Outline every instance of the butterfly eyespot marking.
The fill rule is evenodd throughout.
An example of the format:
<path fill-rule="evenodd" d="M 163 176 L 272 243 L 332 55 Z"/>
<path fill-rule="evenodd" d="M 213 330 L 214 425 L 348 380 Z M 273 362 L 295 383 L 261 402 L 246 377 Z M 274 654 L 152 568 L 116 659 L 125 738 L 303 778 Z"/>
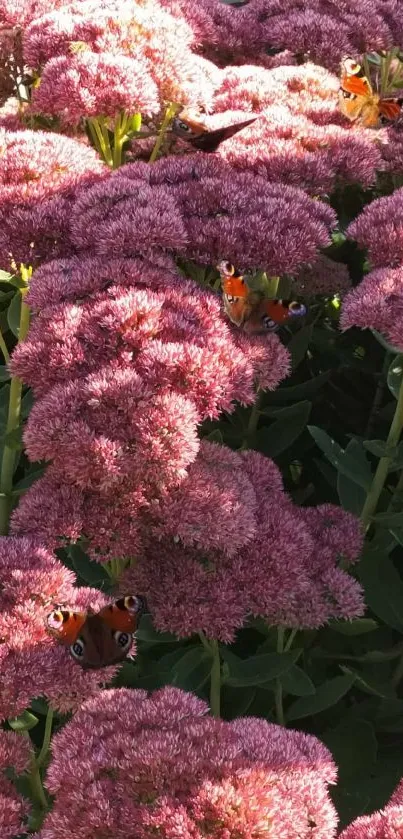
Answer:
<path fill-rule="evenodd" d="M 128 610 L 131 614 L 137 614 L 145 609 L 145 601 L 143 598 L 136 596 L 127 596 L 121 600 L 117 601 L 116 605 L 120 606 L 122 603 L 121 608 Z"/>
<path fill-rule="evenodd" d="M 62 625 L 63 625 L 64 621 L 63 611 L 56 609 L 51 612 L 47 617 L 47 624 L 49 628 L 55 630 L 59 630 Z"/>
<path fill-rule="evenodd" d="M 118 631 L 113 633 L 114 640 L 121 649 L 127 649 L 131 646 L 132 640 L 132 635 L 126 632 Z"/>
<path fill-rule="evenodd" d="M 228 261 L 223 260 L 219 263 L 217 267 L 220 274 L 222 274 L 225 276 L 233 276 L 235 273 L 235 266 L 231 263 Z"/>
<path fill-rule="evenodd" d="M 278 328 L 278 324 L 275 323 L 271 318 L 267 316 L 263 316 L 262 319 L 263 324 L 266 330 L 271 331 L 276 331 Z"/>
<path fill-rule="evenodd" d="M 191 130 L 190 126 L 186 123 L 180 120 L 177 120 L 176 125 L 180 130 L 188 132 L 191 132 Z"/>
<path fill-rule="evenodd" d="M 83 639 L 77 638 L 75 642 L 70 646 L 70 650 L 72 655 L 75 659 L 80 660 L 82 657 L 83 659 L 85 646 Z"/>
<path fill-rule="evenodd" d="M 357 99 L 357 95 L 353 93 L 351 93 L 342 89 L 340 89 L 340 91 L 344 99 L 353 100 Z"/>
<path fill-rule="evenodd" d="M 352 59 L 346 59 L 344 63 L 344 66 L 347 73 L 355 75 L 359 73 L 361 69 L 361 65 Z"/>
<path fill-rule="evenodd" d="M 289 312 L 290 316 L 302 316 L 306 314 L 306 309 L 305 305 L 296 301 L 294 301 L 289 304 Z"/>

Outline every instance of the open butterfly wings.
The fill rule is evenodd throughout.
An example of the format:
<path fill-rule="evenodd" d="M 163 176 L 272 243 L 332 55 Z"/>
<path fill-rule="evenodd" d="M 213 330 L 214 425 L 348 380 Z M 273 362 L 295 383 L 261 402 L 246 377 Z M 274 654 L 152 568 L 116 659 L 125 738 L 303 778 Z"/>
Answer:
<path fill-rule="evenodd" d="M 339 98 L 340 109 L 347 118 L 366 127 L 378 127 L 382 117 L 393 122 L 400 116 L 402 109 L 402 103 L 395 97 L 382 98 L 373 88 L 362 67 L 352 59 L 348 58 L 342 64 Z"/>
<path fill-rule="evenodd" d="M 47 618 L 47 627 L 50 633 L 56 637 L 61 644 L 69 646 L 72 657 L 85 669 L 94 669 L 117 663 L 123 660 L 129 653 L 139 617 L 144 608 L 144 602 L 142 598 L 134 596 L 127 596 L 103 607 L 98 613 L 76 612 L 58 606 Z"/>
<path fill-rule="evenodd" d="M 185 114 L 181 114 L 172 122 L 172 130 L 177 136 L 186 141 L 198 150 L 209 153 L 216 151 L 220 144 L 236 134 L 254 122 L 257 118 L 256 116 L 245 121 L 211 131 L 207 129 L 201 120 L 192 119 Z"/>
<path fill-rule="evenodd" d="M 231 263 L 223 261 L 217 266 L 220 273 L 223 296 L 224 308 L 227 315 L 234 324 L 243 328 L 248 334 L 260 334 L 276 331 L 292 317 L 305 315 L 306 307 L 302 304 L 295 301 L 289 301 L 277 299 L 265 299 L 259 294 L 250 289 L 244 277 Z"/>

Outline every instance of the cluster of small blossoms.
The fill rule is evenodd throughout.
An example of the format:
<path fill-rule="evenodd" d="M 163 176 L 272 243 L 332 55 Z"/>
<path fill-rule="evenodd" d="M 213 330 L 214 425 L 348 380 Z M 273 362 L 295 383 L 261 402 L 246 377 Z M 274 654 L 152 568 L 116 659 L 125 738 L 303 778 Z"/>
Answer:
<path fill-rule="evenodd" d="M 215 60 L 220 59 L 220 48 L 222 44 L 222 57 L 226 64 L 260 63 L 260 57 L 266 54 L 284 64 L 293 63 L 291 56 L 296 56 L 300 59 L 308 58 L 330 69 L 336 69 L 343 57 L 373 50 L 385 50 L 403 41 L 403 18 L 399 0 L 315 0 L 252 0 L 238 8 L 212 0 L 202 0 L 198 3 L 188 3 L 183 0 L 164 0 L 165 8 L 172 8 L 179 18 L 184 18 L 196 33 L 205 53 Z"/>
<path fill-rule="evenodd" d="M 0 730 L 0 827 L 2 839 L 12 839 L 24 832 L 25 819 L 28 814 L 28 802 L 17 793 L 16 788 L 10 779 L 9 772 L 12 771 L 14 777 L 23 773 L 28 769 L 32 754 L 29 742 L 16 733 L 9 731 Z"/>
<path fill-rule="evenodd" d="M 344 302 L 341 319 L 341 326 L 346 329 L 352 326 L 375 329 L 382 333 L 390 343 L 401 350 L 403 346 L 403 189 L 399 189 L 389 196 L 373 201 L 350 226 L 347 232 L 350 237 L 356 240 L 361 248 L 366 249 L 371 269 L 358 286 L 347 295 Z"/>
<path fill-rule="evenodd" d="M 339 839 L 398 839 L 402 836 L 403 824 L 403 781 L 402 779 L 385 808 L 370 815 L 360 817 L 353 821 L 340 835 Z"/>
<path fill-rule="evenodd" d="M 90 839 L 101 832 L 104 839 L 124 839 L 134 833 L 140 839 L 155 835 L 170 839 L 181 836 L 216 839 L 277 839 L 280 835 L 292 839 L 310 839 L 314 827 L 316 839 L 335 838 L 337 816 L 328 794 L 328 785 L 336 782 L 336 770 L 330 753 L 315 737 L 295 731 L 290 731 L 257 718 L 244 718 L 227 722 L 209 717 L 206 702 L 170 686 L 156 692 L 149 698 L 145 691 L 122 689 L 108 690 L 84 703 L 72 720 L 53 738 L 51 759 L 46 780 L 48 790 L 55 798 L 52 811 L 46 817 L 37 839 L 69 839 L 73 835 L 79 839 Z"/>
<path fill-rule="evenodd" d="M 100 672 L 83 671 L 48 635 L 45 628 L 45 618 L 57 602 L 82 610 L 90 607 L 97 610 L 108 602 L 99 590 L 74 587 L 74 575 L 35 539 L 2 537 L 0 543 L 0 668 L 1 672 L 0 691 L 0 720 L 16 716 L 29 706 L 33 698 L 43 695 L 53 707 L 63 713 L 76 710 L 84 700 L 107 683 L 117 670 L 114 666 Z M 0 740 L 0 766 L 2 761 Z"/>

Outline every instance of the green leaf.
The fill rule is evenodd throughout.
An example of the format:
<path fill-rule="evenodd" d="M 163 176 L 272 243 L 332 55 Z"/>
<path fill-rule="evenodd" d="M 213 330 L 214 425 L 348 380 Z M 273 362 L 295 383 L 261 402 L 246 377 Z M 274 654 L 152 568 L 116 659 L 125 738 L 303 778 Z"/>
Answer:
<path fill-rule="evenodd" d="M 178 639 L 177 636 L 167 632 L 160 632 L 155 629 L 152 623 L 151 616 L 147 614 L 142 616 L 139 627 L 136 633 L 136 639 L 144 642 L 156 644 L 169 643 L 178 643 Z"/>
<path fill-rule="evenodd" d="M 260 685 L 277 678 L 296 662 L 301 653 L 301 649 L 296 649 L 286 653 L 272 653 L 257 655 L 251 657 L 247 659 L 241 659 L 233 654 L 224 648 L 220 651 L 228 667 L 228 676 L 225 681 L 226 684 L 235 687 L 240 687 Z"/>
<path fill-rule="evenodd" d="M 284 386 L 279 388 L 275 391 L 266 393 L 266 398 L 265 403 L 270 405 L 281 404 L 285 402 L 294 402 L 314 396 L 329 379 L 331 374 L 329 370 L 319 375 L 300 384 L 289 387 Z M 265 413 L 263 409 L 262 413 Z"/>
<path fill-rule="evenodd" d="M 22 399 L 21 406 L 21 415 L 22 419 L 26 419 L 29 415 L 34 403 L 34 396 L 33 391 L 30 387 L 24 395 Z"/>
<path fill-rule="evenodd" d="M 287 347 L 291 355 L 292 365 L 292 369 L 295 370 L 303 360 L 305 356 L 311 340 L 313 331 L 313 325 L 309 324 L 298 330 L 292 337 Z"/>
<path fill-rule="evenodd" d="M 378 458 L 386 457 L 395 458 L 398 452 L 397 447 L 388 447 L 386 442 L 383 440 L 369 440 L 367 441 L 363 441 L 363 446 L 372 454 Z"/>
<path fill-rule="evenodd" d="M 269 426 L 259 429 L 256 435 L 257 447 L 260 451 L 270 457 L 276 457 L 293 443 L 300 435 L 306 427 L 310 414 L 312 403 L 308 401 L 303 401 L 289 407 L 278 410 L 276 415 L 278 419 Z"/>
<path fill-rule="evenodd" d="M 358 516 L 360 515 L 366 499 L 366 492 L 364 488 L 346 476 L 343 472 L 339 471 L 337 477 L 337 490 L 340 502 L 344 509 Z M 370 481 L 370 467 L 362 444 L 357 440 L 353 438 L 349 442 L 345 450 L 345 457 L 349 460 L 360 462 L 362 474 L 367 475 Z"/>
<path fill-rule="evenodd" d="M 355 684 L 358 689 L 362 689 L 364 693 L 377 696 L 383 698 L 394 698 L 396 694 L 394 688 L 390 683 L 380 682 L 371 677 L 370 677 L 363 673 L 346 666 L 340 666 L 342 671 L 347 674 L 353 674 L 355 677 Z"/>
<path fill-rule="evenodd" d="M 4 436 L 3 439 L 4 444 L 9 448 L 16 451 L 20 451 L 23 447 L 22 440 L 22 426 L 17 427 Z"/>
<path fill-rule="evenodd" d="M 38 468 L 40 469 L 33 470 L 28 473 L 19 481 L 14 485 L 13 490 L 13 494 L 20 494 L 24 492 L 37 480 L 42 477 L 45 471 L 45 467 Z"/>
<path fill-rule="evenodd" d="M 377 740 L 372 725 L 364 719 L 355 719 L 353 720 L 344 720 L 336 727 L 322 733 L 321 738 L 325 744 L 330 750 L 339 769 L 340 778 L 352 780 L 358 775 L 369 775 L 375 766 L 377 755 Z"/>
<path fill-rule="evenodd" d="M 223 445 L 223 436 L 220 430 L 219 429 L 215 429 L 215 430 L 208 434 L 204 439 L 209 441 L 210 442 L 214 442 Z"/>
<path fill-rule="evenodd" d="M 9 719 L 8 722 L 10 726 L 14 731 L 21 732 L 28 731 L 35 727 L 39 721 L 37 717 L 26 709 L 22 714 L 17 717 L 13 719 Z"/>
<path fill-rule="evenodd" d="M 385 339 L 383 335 L 374 329 L 370 330 L 376 339 L 380 344 L 383 348 L 389 352 L 399 355 L 400 353 L 399 348 L 391 344 Z"/>
<path fill-rule="evenodd" d="M 372 476 L 369 464 L 358 454 L 356 447 L 345 450 L 321 428 L 314 426 L 308 426 L 308 430 L 318 446 L 336 469 L 355 483 L 367 490 L 369 489 Z"/>
<path fill-rule="evenodd" d="M 336 704 L 350 689 L 354 683 L 355 679 L 355 675 L 351 674 L 336 677 L 323 683 L 316 688 L 316 692 L 314 696 L 304 696 L 295 701 L 288 710 L 286 716 L 288 721 L 290 721 L 314 715 Z"/>
<path fill-rule="evenodd" d="M 11 278 L 13 275 L 10 273 L 3 270 L 0 270 L 0 281 L 3 282 L 8 282 Z"/>
<path fill-rule="evenodd" d="M 316 691 L 314 684 L 302 668 L 294 664 L 279 677 L 282 685 L 283 691 L 288 694 L 299 696 L 307 696 L 314 695 Z"/>
<path fill-rule="evenodd" d="M 377 616 L 389 626 L 403 634 L 403 581 L 387 554 L 376 549 L 365 551 L 361 559 L 358 571 L 360 580 L 364 588 L 366 603 Z"/>
<path fill-rule="evenodd" d="M 103 567 L 101 563 L 91 560 L 79 545 L 70 545 L 68 551 L 68 555 L 71 561 L 73 567 L 79 577 L 86 583 L 91 586 L 98 587 L 103 586 L 110 583 L 110 578 L 106 571 Z"/>
<path fill-rule="evenodd" d="M 403 528 L 403 512 L 399 512 L 391 513 L 385 512 L 383 513 L 379 513 L 373 516 L 372 520 L 377 524 L 384 527 L 392 527 Z"/>
<path fill-rule="evenodd" d="M 378 625 L 376 621 L 368 618 L 360 618 L 350 621 L 331 621 L 329 624 L 329 629 L 336 632 L 341 635 L 353 637 L 371 632 L 377 629 Z"/>
<path fill-rule="evenodd" d="M 8 369 L 5 365 L 0 365 L 0 382 L 8 381 L 11 377 L 11 375 Z"/>
<path fill-rule="evenodd" d="M 171 667 L 171 684 L 186 690 L 194 692 L 200 689 L 210 676 L 212 664 L 212 657 L 201 644 L 187 650 L 176 663 Z"/>
<path fill-rule="evenodd" d="M 14 336 L 18 338 L 19 334 L 20 325 L 21 305 L 21 295 L 18 290 L 12 299 L 10 304 L 7 310 L 7 322 L 10 329 Z"/>

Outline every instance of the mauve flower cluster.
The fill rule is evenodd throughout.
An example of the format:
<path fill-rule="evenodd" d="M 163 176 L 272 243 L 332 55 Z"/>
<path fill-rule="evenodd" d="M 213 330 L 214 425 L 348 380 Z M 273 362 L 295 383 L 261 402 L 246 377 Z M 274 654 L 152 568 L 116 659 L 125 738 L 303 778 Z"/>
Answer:
<path fill-rule="evenodd" d="M 116 668 L 109 668 L 100 675 L 96 671 L 84 672 L 74 661 L 45 631 L 45 618 L 57 602 L 83 610 L 89 606 L 97 610 L 106 603 L 104 596 L 96 589 L 74 589 L 74 575 L 35 539 L 2 537 L 0 543 L 0 668 L 1 672 L 0 693 L 0 720 L 16 716 L 29 706 L 32 699 L 40 695 L 45 696 L 51 705 L 63 713 L 77 709 L 82 701 L 104 685 L 115 674 Z"/>
<path fill-rule="evenodd" d="M 14 776 L 22 774 L 28 768 L 32 754 L 29 742 L 16 733 L 9 731 L 0 730 L 0 828 L 2 839 L 13 839 L 24 832 L 24 823 L 29 811 L 28 803 L 17 791 L 15 786 L 11 780 L 9 774 L 11 769 Z"/>
<path fill-rule="evenodd" d="M 141 839 L 154 835 L 166 839 L 205 839 L 280 839 L 309 839 L 314 829 L 316 839 L 332 839 L 335 835 L 337 817 L 326 787 L 336 781 L 336 770 L 330 753 L 315 737 L 295 731 L 290 731 L 257 718 L 244 718 L 227 722 L 209 717 L 207 704 L 194 696 L 169 686 L 149 696 L 142 690 L 114 689 L 87 701 L 68 724 L 52 740 L 52 755 L 46 782 L 49 791 L 55 798 L 52 812 L 47 815 L 36 839 L 89 839 L 101 833 L 104 839 L 125 839 L 129 835 Z"/>
<path fill-rule="evenodd" d="M 325 504 L 313 509 L 295 507 L 282 490 L 281 475 L 272 461 L 255 452 L 236 453 L 203 440 L 198 457 L 180 486 L 150 504 L 144 516 L 143 541 L 135 566 L 124 573 L 121 582 L 122 588 L 141 591 L 146 596 L 156 627 L 184 637 L 202 631 L 209 637 L 231 643 L 237 629 L 243 626 L 249 615 L 262 616 L 269 624 L 310 628 L 322 625 L 331 619 L 351 619 L 362 614 L 364 609 L 363 593 L 357 582 L 339 566 L 340 558 L 351 564 L 358 558 L 362 544 L 362 533 L 358 520 L 340 508 Z M 19 525 L 29 522 L 29 513 L 20 509 L 17 513 Z"/>
<path fill-rule="evenodd" d="M 305 0 L 252 0 L 237 10 L 216 0 L 201 0 L 196 4 L 177 0 L 174 6 L 177 15 L 185 18 L 197 33 L 205 53 L 215 60 L 220 57 L 220 46 L 226 63 L 256 62 L 264 52 L 279 53 L 284 63 L 289 63 L 288 57 L 290 53 L 302 58 L 309 57 L 316 62 L 332 69 L 336 68 L 343 57 L 373 50 L 386 49 L 403 41 L 403 18 L 400 0 Z M 165 6 L 169 8 L 172 0 L 164 0 Z"/>
<path fill-rule="evenodd" d="M 363 816 L 358 818 L 349 825 L 340 835 L 339 839 L 401 839 L 403 832 L 403 781 L 401 781 L 385 808 L 370 815 Z"/>
<path fill-rule="evenodd" d="M 12 263 L 34 265 L 43 260 L 71 253 L 71 244 L 68 229 L 68 221 L 77 188 L 84 184 L 93 184 L 106 170 L 94 150 L 70 138 L 40 131 L 24 131 L 10 132 L 0 129 L 0 266 L 6 270 Z"/>
<path fill-rule="evenodd" d="M 129 114 L 141 112 L 147 119 L 159 112 L 164 102 L 168 100 L 210 108 L 215 87 L 220 77 L 220 70 L 207 59 L 193 53 L 191 48 L 195 37 L 191 28 L 183 18 L 179 20 L 155 0 L 146 0 L 140 4 L 130 0 L 76 0 L 48 14 L 36 17 L 26 29 L 23 46 L 25 64 L 41 74 L 41 85 L 33 90 L 32 111 L 60 116 L 65 124 L 77 125 L 82 117 L 101 116 L 113 116 L 123 109 Z"/>
<path fill-rule="evenodd" d="M 383 333 L 388 341 L 399 349 L 403 348 L 403 271 L 402 267 L 403 257 L 403 188 L 390 195 L 372 202 L 349 227 L 347 232 L 350 237 L 356 239 L 360 247 L 367 249 L 369 261 L 372 269 L 356 288 L 349 293 L 344 301 L 340 325 L 345 329 L 355 325 L 364 328 L 373 328 Z"/>

